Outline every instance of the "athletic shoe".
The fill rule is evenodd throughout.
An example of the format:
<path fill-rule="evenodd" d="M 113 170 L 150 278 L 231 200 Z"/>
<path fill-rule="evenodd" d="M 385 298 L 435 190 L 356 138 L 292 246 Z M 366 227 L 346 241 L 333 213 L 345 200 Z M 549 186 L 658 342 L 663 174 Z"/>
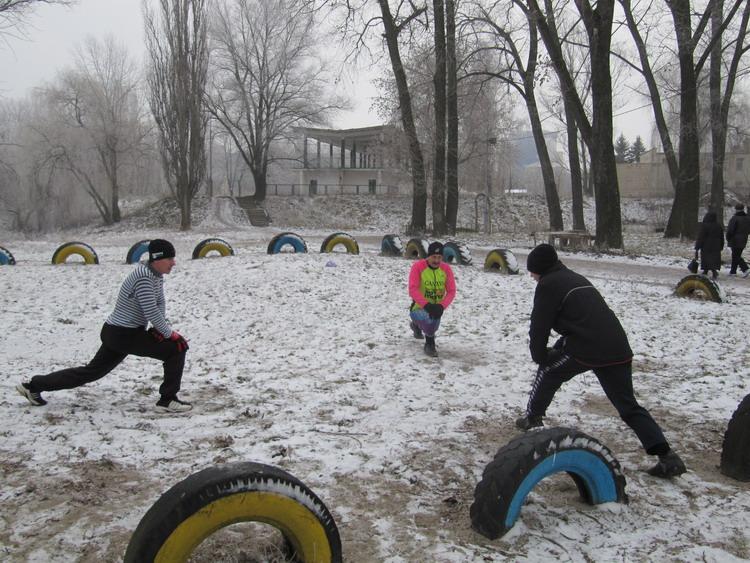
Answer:
<path fill-rule="evenodd" d="M 746 270 L 745 270 L 742 275 L 743 278 L 748 278 L 749 275 L 750 277 L 750 269 Z"/>
<path fill-rule="evenodd" d="M 423 339 L 424 337 L 422 332 L 420 328 L 412 321 L 411 323 L 410 321 L 410 327 L 413 333 L 414 338 L 417 339 Z"/>
<path fill-rule="evenodd" d="M 524 416 L 519 418 L 514 422 L 517 428 L 523 431 L 527 431 L 533 428 L 543 427 L 543 416 Z"/>
<path fill-rule="evenodd" d="M 182 413 L 190 411 L 192 408 L 192 404 L 181 400 L 176 397 L 170 400 L 166 400 L 162 399 L 157 402 L 156 407 L 156 412 L 171 413 Z"/>
<path fill-rule="evenodd" d="M 43 406 L 47 404 L 47 401 L 43 399 L 40 392 L 33 391 L 29 383 L 24 383 L 22 382 L 16 386 L 16 389 L 20 395 L 24 396 L 28 400 L 31 405 L 36 406 Z"/>
<path fill-rule="evenodd" d="M 659 456 L 659 460 L 657 464 L 648 470 L 649 475 L 665 478 L 669 478 L 683 474 L 686 470 L 686 466 L 679 456 L 671 450 L 667 453 Z"/>

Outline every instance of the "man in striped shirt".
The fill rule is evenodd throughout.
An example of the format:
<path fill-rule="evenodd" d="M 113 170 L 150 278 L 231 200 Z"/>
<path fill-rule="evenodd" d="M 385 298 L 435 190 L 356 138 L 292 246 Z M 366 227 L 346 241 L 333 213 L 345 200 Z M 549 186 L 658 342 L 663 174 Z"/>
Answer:
<path fill-rule="evenodd" d="M 33 406 L 44 406 L 47 402 L 40 393 L 78 387 L 102 378 L 118 365 L 129 355 L 154 358 L 163 361 L 164 380 L 160 388 L 160 397 L 155 409 L 160 412 L 186 412 L 192 408 L 192 404 L 179 400 L 178 395 L 188 346 L 186 340 L 170 326 L 165 317 L 166 309 L 163 288 L 163 276 L 170 273 L 175 264 L 175 248 L 170 242 L 162 239 L 155 239 L 149 242 L 149 259 L 147 264 L 140 264 L 127 276 L 120 289 L 115 308 L 104 324 L 101 331 L 101 346 L 92 360 L 86 365 L 32 377 L 30 381 L 19 384 L 16 388 Z"/>

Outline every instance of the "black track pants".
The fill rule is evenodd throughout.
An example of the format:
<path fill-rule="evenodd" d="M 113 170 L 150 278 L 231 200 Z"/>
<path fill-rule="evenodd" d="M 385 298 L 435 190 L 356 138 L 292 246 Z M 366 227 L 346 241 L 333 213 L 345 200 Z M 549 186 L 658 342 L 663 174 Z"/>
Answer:
<path fill-rule="evenodd" d="M 646 451 L 651 454 L 667 451 L 668 444 L 663 432 L 647 410 L 639 405 L 635 397 L 632 382 L 632 363 L 592 368 L 581 363 L 564 353 L 554 352 L 550 356 L 550 360 L 544 366 L 540 366 L 533 384 L 526 411 L 527 416 L 544 416 L 555 394 L 562 384 L 580 373 L 593 370 L 599 381 L 607 397 L 616 409 L 622 419 L 635 433 Z"/>
<path fill-rule="evenodd" d="M 743 273 L 749 268 L 747 264 L 743 258 L 742 255 L 744 248 L 731 248 L 731 260 L 730 273 L 735 274 L 737 271 L 738 266 Z"/>
<path fill-rule="evenodd" d="M 41 376 L 34 376 L 31 380 L 32 390 L 40 392 L 74 388 L 103 378 L 129 355 L 154 358 L 162 361 L 164 368 L 164 381 L 159 390 L 162 398 L 169 400 L 176 396 L 180 388 L 186 353 L 178 351 L 176 342 L 168 340 L 158 342 L 143 328 L 127 328 L 110 325 L 105 323 L 101 331 L 102 344 L 94 357 L 87 365 L 62 370 Z"/>

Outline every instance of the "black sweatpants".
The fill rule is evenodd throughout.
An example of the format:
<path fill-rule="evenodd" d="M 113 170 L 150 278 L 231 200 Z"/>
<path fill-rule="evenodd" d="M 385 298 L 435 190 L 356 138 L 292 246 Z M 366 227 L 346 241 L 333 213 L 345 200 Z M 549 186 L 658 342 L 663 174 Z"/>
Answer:
<path fill-rule="evenodd" d="M 647 453 L 652 455 L 666 453 L 669 447 L 661 429 L 646 409 L 639 405 L 635 397 L 632 382 L 632 362 L 604 367 L 593 367 L 584 365 L 565 353 L 558 351 L 551 351 L 547 364 L 539 367 L 533 384 L 526 411 L 527 416 L 544 416 L 555 394 L 562 384 L 580 373 L 593 370 L 607 397 L 619 413 L 622 420 L 634 431 Z"/>
<path fill-rule="evenodd" d="M 105 323 L 100 331 L 102 344 L 94 357 L 87 365 L 58 371 L 45 375 L 33 377 L 30 382 L 32 390 L 39 392 L 53 391 L 78 387 L 97 380 L 105 376 L 124 360 L 129 355 L 154 358 L 162 361 L 164 369 L 164 380 L 159 390 L 162 399 L 169 400 L 176 398 L 180 388 L 186 353 L 178 350 L 176 343 L 170 340 L 157 341 L 143 328 L 128 328 L 111 325 Z"/>
<path fill-rule="evenodd" d="M 730 273 L 735 274 L 737 271 L 738 266 L 743 273 L 748 270 L 748 266 L 742 256 L 744 248 L 737 248 L 731 247 L 731 260 Z"/>

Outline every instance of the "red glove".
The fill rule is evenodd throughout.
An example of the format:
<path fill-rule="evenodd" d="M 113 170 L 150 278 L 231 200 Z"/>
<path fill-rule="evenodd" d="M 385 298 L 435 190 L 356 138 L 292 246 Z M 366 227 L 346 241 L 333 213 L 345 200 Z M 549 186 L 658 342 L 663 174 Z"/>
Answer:
<path fill-rule="evenodd" d="M 176 331 L 173 330 L 171 335 L 170 340 L 176 343 L 178 351 L 182 352 L 187 351 L 189 347 L 186 339 Z"/>
<path fill-rule="evenodd" d="M 165 337 L 157 330 L 153 327 L 150 327 L 147 332 L 153 337 L 156 342 L 160 342 L 164 341 Z"/>

